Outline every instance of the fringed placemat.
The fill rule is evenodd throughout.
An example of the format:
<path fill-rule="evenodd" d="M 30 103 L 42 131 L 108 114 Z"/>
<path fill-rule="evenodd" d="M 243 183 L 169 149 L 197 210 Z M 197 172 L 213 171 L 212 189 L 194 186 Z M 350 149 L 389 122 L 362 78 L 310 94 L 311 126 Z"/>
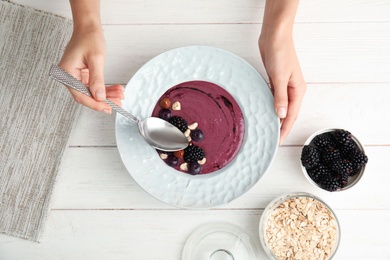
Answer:
<path fill-rule="evenodd" d="M 49 78 L 48 73 L 51 65 L 58 62 L 72 33 L 72 24 L 71 20 L 48 13 L 21 6 L 8 1 L 0 0 L 0 232 L 6 234 L 24 238 L 34 241 L 39 241 L 42 235 L 49 210 L 52 192 L 56 180 L 59 167 L 73 125 L 80 108 L 73 100 L 65 87 Z"/>

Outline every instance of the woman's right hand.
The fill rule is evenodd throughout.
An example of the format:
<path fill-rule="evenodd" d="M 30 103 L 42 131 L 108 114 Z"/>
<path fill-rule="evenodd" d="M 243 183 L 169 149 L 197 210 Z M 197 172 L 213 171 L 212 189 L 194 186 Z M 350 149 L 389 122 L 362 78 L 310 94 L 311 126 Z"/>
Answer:
<path fill-rule="evenodd" d="M 107 98 L 120 105 L 123 98 L 124 87 L 120 85 L 116 85 L 105 87 L 104 76 L 104 63 L 106 50 L 104 37 L 100 20 L 100 9 L 96 2 L 88 0 L 75 0 L 71 2 L 74 24 L 74 28 L 73 33 L 60 62 L 59 66 L 89 87 L 92 97 L 90 97 L 68 87 L 69 90 L 76 102 L 77 102 L 97 111 L 103 112 L 109 114 L 113 113 L 111 107 L 103 102 Z"/>

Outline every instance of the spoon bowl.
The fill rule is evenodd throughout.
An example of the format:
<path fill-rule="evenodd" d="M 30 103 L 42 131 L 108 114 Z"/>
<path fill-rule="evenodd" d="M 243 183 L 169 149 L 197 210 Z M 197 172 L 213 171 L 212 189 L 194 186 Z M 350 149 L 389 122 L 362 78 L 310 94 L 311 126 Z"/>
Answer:
<path fill-rule="evenodd" d="M 188 139 L 184 135 L 178 128 L 166 121 L 156 117 L 149 117 L 142 121 L 138 124 L 139 128 L 141 134 L 150 145 L 157 149 L 165 151 L 174 151 L 181 150 L 188 146 Z"/>
<path fill-rule="evenodd" d="M 117 112 L 121 114 L 125 117 L 135 122 L 138 126 L 141 136 L 153 147 L 160 150 L 170 152 L 185 149 L 189 144 L 187 137 L 176 127 L 170 123 L 160 118 L 155 117 L 151 117 L 141 120 L 106 98 L 104 102 L 112 107 Z M 88 96 L 92 97 L 87 87 L 80 81 L 75 78 L 57 65 L 53 65 L 50 70 L 49 74 L 53 79 L 82 93 Z"/>

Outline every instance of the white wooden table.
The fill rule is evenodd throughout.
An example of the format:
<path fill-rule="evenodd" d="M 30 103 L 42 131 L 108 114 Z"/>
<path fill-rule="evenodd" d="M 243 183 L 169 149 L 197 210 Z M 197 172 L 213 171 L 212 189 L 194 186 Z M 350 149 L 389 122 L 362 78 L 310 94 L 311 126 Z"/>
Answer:
<path fill-rule="evenodd" d="M 214 221 L 226 221 L 240 226 L 257 239 L 259 218 L 268 202 L 282 193 L 298 191 L 309 192 L 319 196 L 332 206 L 341 223 L 342 234 L 340 247 L 335 259 L 390 259 L 390 163 L 390 0 L 302 0 L 297 14 L 294 34 L 297 51 L 308 86 L 300 115 L 290 135 L 279 149 L 269 172 L 248 193 L 223 207 L 210 210 L 184 210 L 169 206 L 155 199 L 136 184 L 121 162 L 115 141 L 114 116 L 104 115 L 84 108 L 76 128 L 72 133 L 70 143 L 63 161 L 44 238 L 40 244 L 0 234 L 0 259 L 180 259 L 183 247 L 189 235 L 201 225 Z M 251 0 L 242 1 L 226 0 L 203 1 L 113 0 L 102 2 L 102 20 L 108 47 L 105 73 L 107 83 L 127 83 L 140 66 L 156 55 L 173 48 L 189 45 L 208 45 L 228 50 L 244 58 L 266 78 L 257 46 L 265 1 Z M 349 130 L 360 138 L 365 146 L 369 160 L 364 177 L 356 187 L 341 193 L 330 193 L 318 190 L 307 181 L 301 172 L 299 159 L 302 145 L 308 136 L 321 128 L 340 127 Z M 39 1 L 17 0 L 23 4 L 71 18 L 68 1 Z"/>

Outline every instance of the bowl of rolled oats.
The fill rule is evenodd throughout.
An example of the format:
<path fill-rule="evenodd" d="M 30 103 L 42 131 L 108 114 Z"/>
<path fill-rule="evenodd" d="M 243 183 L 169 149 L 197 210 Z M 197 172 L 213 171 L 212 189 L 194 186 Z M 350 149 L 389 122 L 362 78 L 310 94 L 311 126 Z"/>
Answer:
<path fill-rule="evenodd" d="M 332 259 L 336 252 L 339 245 L 340 237 L 340 226 L 337 218 L 333 210 L 323 201 L 319 198 L 311 194 L 299 192 L 280 196 L 271 201 L 264 211 L 261 217 L 259 226 L 261 243 L 267 255 L 272 259 Z"/>

